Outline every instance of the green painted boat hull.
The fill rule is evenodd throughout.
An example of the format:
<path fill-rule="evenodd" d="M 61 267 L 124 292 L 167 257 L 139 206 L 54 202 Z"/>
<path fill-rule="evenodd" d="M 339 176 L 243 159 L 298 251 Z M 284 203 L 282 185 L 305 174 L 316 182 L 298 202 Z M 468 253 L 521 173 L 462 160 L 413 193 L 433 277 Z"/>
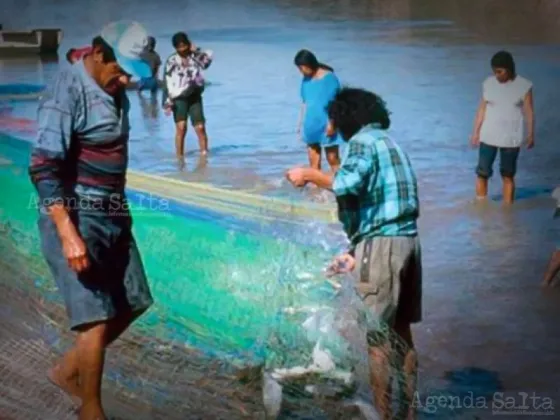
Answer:
<path fill-rule="evenodd" d="M 250 220 L 237 220 L 237 228 L 219 222 L 220 214 L 179 203 L 173 209 L 165 211 L 144 207 L 132 207 L 134 222 L 133 230 L 140 249 L 156 303 L 151 311 L 141 319 L 142 330 L 162 339 L 182 342 L 216 356 L 232 358 L 243 363 L 263 361 L 273 350 L 276 342 L 291 343 L 288 347 L 300 346 L 306 341 L 300 325 L 309 314 L 287 315 L 282 311 L 287 307 L 322 305 L 334 298 L 334 290 L 322 277 L 319 271 L 328 256 L 318 248 L 296 244 L 287 237 L 279 239 L 266 232 L 265 226 Z M 33 273 L 36 285 L 47 297 L 60 304 L 52 278 L 40 252 L 37 225 L 36 195 L 27 175 L 30 143 L 0 134 L 0 182 L 2 186 L 0 197 L 0 220 L 4 235 L 30 263 L 26 269 Z M 301 272 L 310 271 L 305 280 L 301 280 Z M 136 192 L 129 191 L 133 202 Z"/>

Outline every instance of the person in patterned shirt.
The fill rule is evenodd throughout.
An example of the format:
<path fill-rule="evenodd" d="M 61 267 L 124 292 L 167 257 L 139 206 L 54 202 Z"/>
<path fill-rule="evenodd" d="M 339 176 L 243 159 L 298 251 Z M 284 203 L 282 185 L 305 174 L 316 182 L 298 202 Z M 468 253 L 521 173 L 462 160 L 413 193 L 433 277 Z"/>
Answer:
<path fill-rule="evenodd" d="M 164 71 L 164 82 L 163 107 L 167 114 L 173 113 L 176 129 L 175 141 L 177 158 L 184 159 L 184 145 L 187 129 L 187 121 L 190 117 L 191 123 L 194 128 L 198 138 L 201 155 L 205 156 L 208 152 L 208 139 L 206 131 L 202 97 L 205 85 L 203 70 L 207 69 L 212 63 L 212 51 L 203 51 L 195 46 L 184 32 L 178 32 L 172 36 L 172 44 L 176 51 L 166 61 Z"/>
<path fill-rule="evenodd" d="M 330 133 L 336 130 L 348 144 L 347 151 L 340 168 L 334 175 L 310 168 L 293 168 L 285 175 L 294 186 L 302 188 L 307 182 L 333 191 L 337 200 L 339 218 L 350 241 L 350 249 L 334 260 L 328 271 L 332 274 L 353 273 L 356 280 L 356 289 L 365 303 L 379 319 L 379 328 L 368 332 L 369 351 L 372 381 L 376 405 L 384 419 L 401 418 L 415 418 L 415 410 L 412 404 L 416 386 L 417 359 L 412 338 L 411 324 L 421 321 L 422 276 L 420 243 L 418 238 L 417 221 L 419 214 L 419 203 L 416 177 L 408 156 L 386 132 L 390 125 L 389 113 L 383 100 L 374 93 L 361 89 L 343 88 L 328 106 L 329 125 L 327 129 Z M 397 358 L 406 378 L 406 384 L 397 417 L 393 417 L 391 410 L 391 395 L 387 390 L 391 382 L 391 362 Z M 399 340 L 392 340 L 393 332 Z"/>

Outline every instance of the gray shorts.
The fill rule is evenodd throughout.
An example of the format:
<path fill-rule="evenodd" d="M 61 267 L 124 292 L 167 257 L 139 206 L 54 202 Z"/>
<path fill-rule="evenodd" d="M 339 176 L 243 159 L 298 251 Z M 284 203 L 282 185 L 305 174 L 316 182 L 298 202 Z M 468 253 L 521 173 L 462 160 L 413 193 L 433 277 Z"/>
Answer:
<path fill-rule="evenodd" d="M 422 278 L 421 249 L 418 237 L 376 237 L 366 239 L 359 243 L 355 251 L 356 265 L 354 270 L 358 292 L 366 305 L 371 308 L 378 320 L 388 326 L 416 323 L 421 321 L 422 301 Z"/>
<path fill-rule="evenodd" d="M 83 214 L 76 218 L 75 222 L 87 247 L 91 265 L 89 269 L 79 274 L 69 268 L 67 261 L 63 254 L 61 243 L 55 225 L 48 216 L 41 214 L 39 224 L 42 252 L 50 268 L 58 288 L 64 300 L 71 328 L 76 329 L 82 325 L 110 320 L 122 313 L 139 312 L 147 309 L 152 305 L 153 301 L 139 252 L 131 231 L 131 223 L 121 216 L 111 218 L 105 215 Z"/>

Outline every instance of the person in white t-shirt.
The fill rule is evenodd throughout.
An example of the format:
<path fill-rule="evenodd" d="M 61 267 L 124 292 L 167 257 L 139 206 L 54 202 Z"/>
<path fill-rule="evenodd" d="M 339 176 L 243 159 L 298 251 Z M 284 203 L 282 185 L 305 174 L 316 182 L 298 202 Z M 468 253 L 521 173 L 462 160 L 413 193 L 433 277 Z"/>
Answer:
<path fill-rule="evenodd" d="M 521 146 L 525 143 L 528 150 L 535 146 L 534 133 L 534 115 L 532 85 L 530 81 L 516 74 L 514 58 L 508 51 L 500 51 L 491 58 L 491 65 L 494 75 L 486 79 L 483 85 L 483 95 L 476 116 L 473 134 L 471 140 L 473 147 L 479 147 L 479 156 L 476 171 L 477 176 L 476 191 L 477 198 L 486 198 L 488 189 L 488 180 L 492 175 L 494 162 L 498 153 L 500 154 L 500 171 L 503 181 L 503 201 L 507 204 L 513 203 L 515 194 L 515 185 L 514 178 L 516 173 L 518 156 Z"/>

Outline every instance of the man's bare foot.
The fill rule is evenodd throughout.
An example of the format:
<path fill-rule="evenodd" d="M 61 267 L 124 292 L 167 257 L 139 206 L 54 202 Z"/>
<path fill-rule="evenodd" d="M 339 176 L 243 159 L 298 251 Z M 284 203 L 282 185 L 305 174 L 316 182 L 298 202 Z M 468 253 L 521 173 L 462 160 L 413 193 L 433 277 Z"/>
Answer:
<path fill-rule="evenodd" d="M 99 404 L 95 404 L 86 404 L 81 407 L 79 413 L 79 420 L 108 420 L 103 410 Z"/>
<path fill-rule="evenodd" d="M 63 373 L 59 364 L 51 369 L 47 373 L 47 377 L 49 381 L 60 389 L 68 395 L 72 402 L 76 407 L 79 407 L 81 403 L 81 399 L 80 394 L 81 393 L 77 377 L 75 378 L 67 378 Z"/>

